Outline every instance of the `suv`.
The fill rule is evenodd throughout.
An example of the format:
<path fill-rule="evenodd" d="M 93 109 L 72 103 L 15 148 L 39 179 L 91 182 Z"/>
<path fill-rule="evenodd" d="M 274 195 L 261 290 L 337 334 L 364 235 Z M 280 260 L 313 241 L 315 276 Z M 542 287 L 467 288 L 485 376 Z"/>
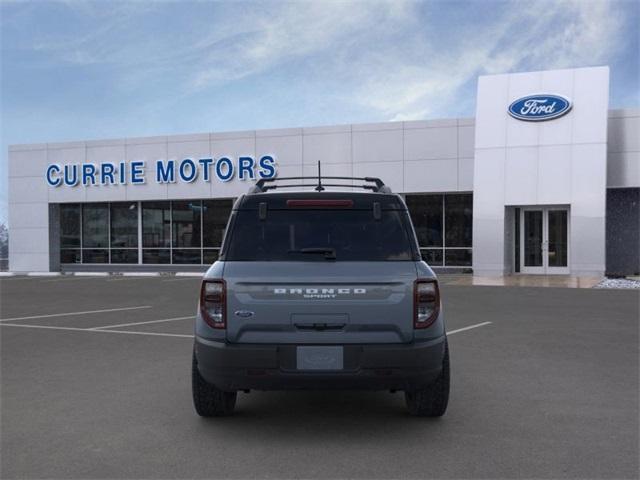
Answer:
<path fill-rule="evenodd" d="M 203 417 L 229 415 L 234 409 L 238 391 L 300 389 L 358 389 L 404 391 L 409 413 L 420 416 L 443 416 L 449 395 L 449 355 L 438 282 L 434 273 L 422 259 L 405 202 L 378 178 L 317 177 L 317 185 L 304 183 L 308 176 L 259 180 L 250 193 L 237 198 L 230 216 L 219 258 L 203 276 L 195 328 L 195 342 L 192 365 L 192 392 L 196 412 Z M 281 192 L 283 187 L 316 187 L 314 191 Z M 321 184 L 326 180 L 349 180 L 349 184 Z M 303 180 L 299 185 L 276 183 L 290 180 Z M 350 188 L 327 192 L 325 186 Z"/>

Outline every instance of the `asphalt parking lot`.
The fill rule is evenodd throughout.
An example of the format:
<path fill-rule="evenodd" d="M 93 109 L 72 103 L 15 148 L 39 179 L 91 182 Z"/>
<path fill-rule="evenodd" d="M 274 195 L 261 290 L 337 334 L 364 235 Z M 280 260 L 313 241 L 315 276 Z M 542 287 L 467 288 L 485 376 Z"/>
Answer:
<path fill-rule="evenodd" d="M 236 416 L 220 419 L 202 419 L 193 412 L 190 389 L 191 335 L 199 280 L 195 278 L 93 277 L 16 277 L 0 280 L 1 390 L 1 478 L 567 478 L 638 478 L 638 324 L 640 296 L 638 291 L 575 289 L 444 286 L 443 293 L 452 360 L 452 390 L 448 413 L 438 420 L 409 417 L 401 394 L 356 392 L 253 392 L 239 395 Z"/>

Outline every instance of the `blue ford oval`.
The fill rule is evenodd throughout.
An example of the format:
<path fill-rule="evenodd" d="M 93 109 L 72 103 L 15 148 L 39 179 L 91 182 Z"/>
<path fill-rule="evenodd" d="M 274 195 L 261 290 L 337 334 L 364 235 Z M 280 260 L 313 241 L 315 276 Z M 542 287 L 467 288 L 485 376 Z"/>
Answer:
<path fill-rule="evenodd" d="M 559 95 L 547 94 L 539 94 L 537 95 L 531 95 L 520 98 L 511 103 L 508 109 L 510 115 L 517 119 L 527 121 L 541 121 L 548 120 L 560 117 L 569 112 L 572 107 L 571 101 L 567 98 Z"/>

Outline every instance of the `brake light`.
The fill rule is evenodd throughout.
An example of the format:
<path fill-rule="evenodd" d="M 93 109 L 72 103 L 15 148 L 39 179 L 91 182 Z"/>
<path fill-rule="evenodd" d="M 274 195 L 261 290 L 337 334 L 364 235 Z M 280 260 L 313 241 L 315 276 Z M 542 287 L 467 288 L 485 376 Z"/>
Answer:
<path fill-rule="evenodd" d="M 200 309 L 202 317 L 207 324 L 213 328 L 220 329 L 226 328 L 226 285 L 224 280 L 209 280 L 205 279 L 202 283 L 200 297 Z"/>
<path fill-rule="evenodd" d="M 438 316 L 440 305 L 440 298 L 437 280 L 433 279 L 418 279 L 414 285 L 414 328 L 419 329 L 426 328 L 434 323 Z"/>
<path fill-rule="evenodd" d="M 347 199 L 299 199 L 297 200 L 291 199 L 286 201 L 287 207 L 294 207 L 303 208 L 308 207 L 331 208 L 353 208 L 353 200 Z"/>

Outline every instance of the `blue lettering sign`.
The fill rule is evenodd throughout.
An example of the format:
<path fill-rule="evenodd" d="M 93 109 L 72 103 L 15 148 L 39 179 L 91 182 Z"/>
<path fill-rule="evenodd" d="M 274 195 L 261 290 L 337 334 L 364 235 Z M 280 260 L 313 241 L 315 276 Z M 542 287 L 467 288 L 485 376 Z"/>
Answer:
<path fill-rule="evenodd" d="M 155 165 L 155 182 L 159 184 L 180 182 L 191 183 L 199 179 L 205 182 L 210 182 L 215 174 L 217 181 L 228 182 L 236 177 L 240 180 L 263 178 L 271 178 L 276 176 L 276 162 L 273 155 L 263 155 L 259 161 L 250 156 L 210 158 L 201 158 L 197 160 L 186 158 L 179 162 L 173 159 L 165 160 L 156 160 Z M 45 173 L 45 180 L 50 187 L 58 187 L 63 185 L 72 187 L 81 184 L 85 186 L 114 185 L 137 185 L 144 184 L 146 180 L 146 164 L 144 160 L 127 162 L 123 161 L 117 163 L 107 162 L 96 164 L 89 162 L 61 165 L 56 163 L 47 165 Z"/>
<path fill-rule="evenodd" d="M 111 163 L 106 162 L 101 164 L 100 172 L 101 184 L 106 185 L 115 184 L 114 172 L 115 170 L 115 165 Z"/>
<path fill-rule="evenodd" d="M 210 167 L 213 162 L 213 159 L 209 158 L 204 158 L 199 160 L 199 162 L 202 166 L 203 177 L 203 181 L 208 182 L 210 181 Z"/>
<path fill-rule="evenodd" d="M 78 165 L 64 165 L 64 181 L 65 185 L 70 186 L 74 186 L 78 184 Z"/>
<path fill-rule="evenodd" d="M 144 173 L 144 169 L 145 161 L 135 161 L 130 163 L 131 179 L 131 183 L 135 185 L 136 184 L 145 184 Z"/>
<path fill-rule="evenodd" d="M 56 164 L 52 164 L 48 166 L 46 173 L 46 179 L 48 184 L 53 187 L 57 187 L 62 183 L 62 179 L 58 177 L 61 171 L 60 166 Z M 54 178 L 54 174 L 56 175 Z"/>
<path fill-rule="evenodd" d="M 198 171 L 195 162 L 192 160 L 187 158 L 182 161 L 179 168 L 179 174 L 182 181 L 189 183 L 193 182 L 196 179 Z"/>
<path fill-rule="evenodd" d="M 126 163 L 124 162 L 120 162 L 119 167 L 120 180 L 120 184 L 126 185 L 125 184 L 127 183 L 126 178 Z"/>
<path fill-rule="evenodd" d="M 275 167 L 275 159 L 271 156 L 264 156 L 259 160 L 260 169 L 259 174 L 261 178 L 271 178 L 275 177 L 276 172 Z"/>
<path fill-rule="evenodd" d="M 156 183 L 171 183 L 175 182 L 175 162 L 172 160 L 168 160 L 166 163 L 166 167 L 162 160 L 158 160 L 156 163 Z"/>
<path fill-rule="evenodd" d="M 254 172 L 254 168 L 255 162 L 253 158 L 249 157 L 239 157 L 238 162 L 239 160 L 239 167 L 238 171 L 240 180 L 245 180 L 245 173 L 251 179 L 255 178 Z"/>
<path fill-rule="evenodd" d="M 219 180 L 223 182 L 230 181 L 234 174 L 233 164 L 229 158 L 223 157 L 216 162 L 215 169 L 216 175 Z M 224 166 L 226 170 L 225 174 L 223 170 Z"/>

